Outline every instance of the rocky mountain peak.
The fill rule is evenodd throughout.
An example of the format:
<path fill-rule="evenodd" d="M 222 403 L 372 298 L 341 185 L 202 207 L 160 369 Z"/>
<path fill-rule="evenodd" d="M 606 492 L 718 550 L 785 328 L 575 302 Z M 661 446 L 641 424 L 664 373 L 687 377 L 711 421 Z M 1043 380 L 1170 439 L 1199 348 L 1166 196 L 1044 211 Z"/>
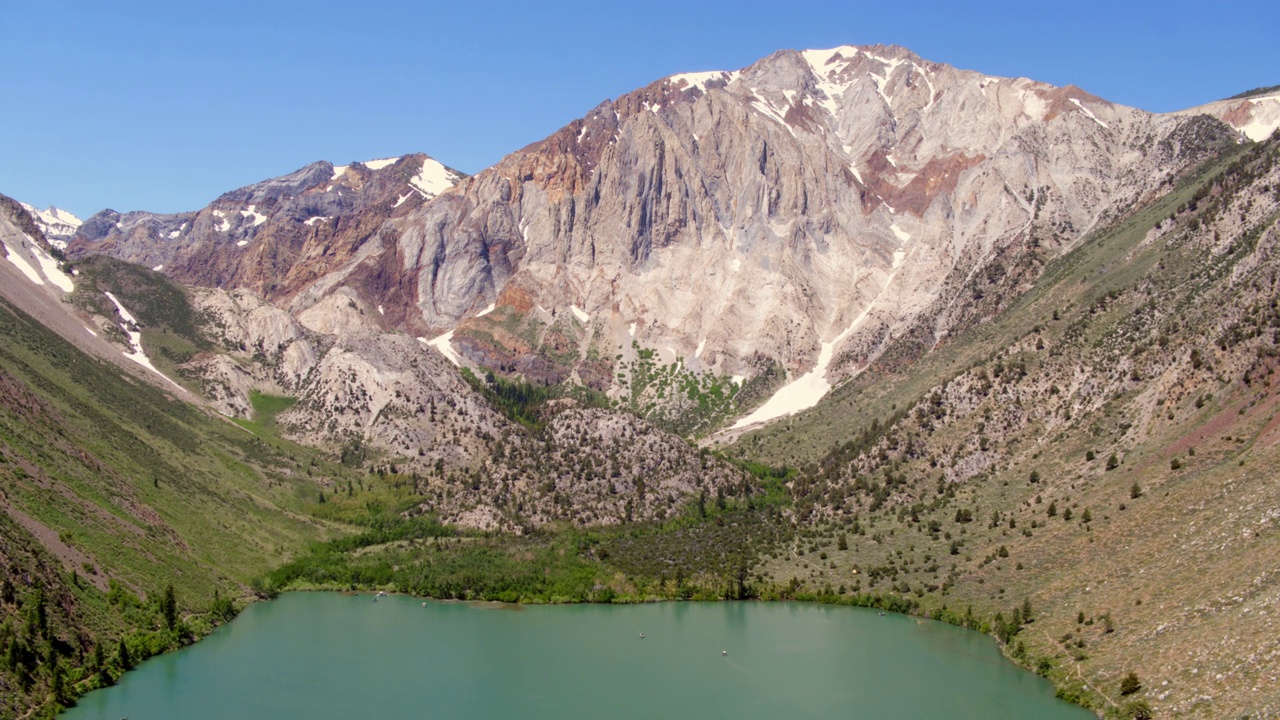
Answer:
<path fill-rule="evenodd" d="M 1074 86 L 1056 87 L 1023 78 L 999 78 L 931 62 L 896 46 L 843 46 L 824 50 L 780 51 L 741 70 L 688 73 L 664 78 L 601 105 L 546 138 L 465 179 L 422 155 L 337 166 L 320 162 L 287 176 L 229 193 L 192 217 L 150 218 L 148 231 L 123 239 L 128 217 L 99 244 L 197 284 L 249 288 L 295 312 L 333 319 L 350 303 L 325 297 L 343 293 L 365 312 L 341 316 L 436 339 L 466 361 L 550 383 L 573 378 L 616 396 L 625 393 L 618 369 L 645 350 L 700 375 L 751 377 L 774 365 L 794 382 L 811 375 L 802 403 L 781 403 L 790 412 L 873 361 L 892 339 L 916 327 L 927 347 L 997 308 L 1009 289 L 974 287 L 980 278 L 1016 285 L 1091 229 L 1155 189 L 1206 151 L 1213 138 L 1178 131 L 1189 118 L 1158 116 L 1106 102 Z"/>
<path fill-rule="evenodd" d="M 29 213 L 37 226 L 51 245 L 61 250 L 65 249 L 68 241 L 75 233 L 82 223 L 78 217 L 71 213 L 51 205 L 43 211 L 25 202 L 20 202 L 21 207 Z"/>

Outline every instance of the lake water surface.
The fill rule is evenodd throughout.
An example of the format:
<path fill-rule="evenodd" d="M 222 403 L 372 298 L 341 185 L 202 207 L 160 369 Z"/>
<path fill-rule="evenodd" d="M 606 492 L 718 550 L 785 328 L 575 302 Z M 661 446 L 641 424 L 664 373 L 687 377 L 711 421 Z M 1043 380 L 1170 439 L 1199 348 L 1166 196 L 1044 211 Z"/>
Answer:
<path fill-rule="evenodd" d="M 289 593 L 274 601 L 251 605 L 238 619 L 188 649 L 151 659 L 123 677 L 120 685 L 89 694 L 62 717 L 68 720 L 168 720 L 300 718 L 695 718 L 877 718 L 1085 720 L 1093 715 L 1056 699 L 1048 682 L 1007 662 L 987 636 L 931 621 L 861 609 L 794 603 L 667 603 L 632 606 L 585 605 L 520 607 L 423 601 L 401 596 Z"/>

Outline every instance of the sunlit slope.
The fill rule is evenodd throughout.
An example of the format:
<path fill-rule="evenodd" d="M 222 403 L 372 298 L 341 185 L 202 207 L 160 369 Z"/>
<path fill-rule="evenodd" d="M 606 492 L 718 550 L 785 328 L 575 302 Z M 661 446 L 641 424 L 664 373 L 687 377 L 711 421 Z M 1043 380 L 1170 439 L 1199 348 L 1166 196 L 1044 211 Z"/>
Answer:
<path fill-rule="evenodd" d="M 1247 145 L 1188 176 L 1166 196 L 1139 208 L 1045 269 L 1031 288 L 1000 311 L 934 347 L 920 346 L 908 332 L 866 373 L 838 389 L 814 410 L 741 439 L 730 453 L 802 469 L 792 485 L 797 518 L 814 529 L 771 560 L 765 579 L 783 583 L 795 575 L 808 587 L 916 594 L 961 612 L 970 605 L 985 619 L 1030 599 L 1036 619 L 1013 639 L 1025 648 L 1024 660 L 1103 709 L 1126 705 L 1118 681 L 1132 669 L 1144 680 L 1138 698 L 1174 715 L 1219 717 L 1276 713 L 1280 699 L 1269 679 L 1280 670 L 1270 609 L 1280 598 L 1274 568 L 1280 565 L 1275 467 L 1280 466 L 1278 359 L 1280 142 Z M 983 276 L 969 290 L 974 299 L 1002 289 Z"/>
<path fill-rule="evenodd" d="M 255 433 L 184 403 L 102 361 L 92 359 L 5 300 L 0 300 L 0 583 L 0 654 L 16 646 L 15 662 L 0 663 L 0 716 L 42 702 L 53 690 L 56 666 L 66 682 L 95 682 L 93 674 L 80 667 L 99 642 L 114 650 L 117 638 L 153 628 L 157 598 L 166 586 L 173 585 L 181 615 L 196 614 L 194 632 L 217 590 L 223 597 L 244 595 L 248 580 L 329 533 L 318 523 L 288 511 L 315 497 L 315 484 L 304 474 L 310 459 L 304 450 Z M 44 630 L 28 619 L 44 615 Z"/>

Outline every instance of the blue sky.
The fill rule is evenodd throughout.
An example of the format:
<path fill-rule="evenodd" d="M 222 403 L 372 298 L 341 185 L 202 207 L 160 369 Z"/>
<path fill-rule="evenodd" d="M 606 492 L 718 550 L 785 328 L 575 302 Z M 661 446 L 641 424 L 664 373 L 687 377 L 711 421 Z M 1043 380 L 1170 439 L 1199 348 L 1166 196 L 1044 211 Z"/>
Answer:
<path fill-rule="evenodd" d="M 346 0 L 342 2 L 78 2 L 5 0 L 0 58 L 5 77 L 0 126 L 0 192 L 42 206 L 54 203 L 84 217 L 101 209 L 171 211 L 199 209 L 222 192 L 323 159 L 340 163 L 421 151 L 465 172 L 476 172 L 584 114 L 596 104 L 676 72 L 740 68 L 781 48 L 826 48 L 845 43 L 904 45 L 928 59 L 1002 76 L 1024 76 L 1059 85 L 1073 83 L 1106 99 L 1154 111 L 1184 108 L 1280 81 L 1280 2 L 989 2 L 976 7 L 956 2 L 715 1 L 461 2 Z"/>

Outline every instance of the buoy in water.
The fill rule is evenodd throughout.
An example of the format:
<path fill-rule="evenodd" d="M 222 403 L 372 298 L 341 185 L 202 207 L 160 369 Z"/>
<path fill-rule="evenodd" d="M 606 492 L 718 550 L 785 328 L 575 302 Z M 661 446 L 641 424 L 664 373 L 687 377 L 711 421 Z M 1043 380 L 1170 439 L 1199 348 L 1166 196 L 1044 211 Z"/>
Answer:
<path fill-rule="evenodd" d="M 727 650 L 722 650 L 722 656 L 727 656 Z"/>

